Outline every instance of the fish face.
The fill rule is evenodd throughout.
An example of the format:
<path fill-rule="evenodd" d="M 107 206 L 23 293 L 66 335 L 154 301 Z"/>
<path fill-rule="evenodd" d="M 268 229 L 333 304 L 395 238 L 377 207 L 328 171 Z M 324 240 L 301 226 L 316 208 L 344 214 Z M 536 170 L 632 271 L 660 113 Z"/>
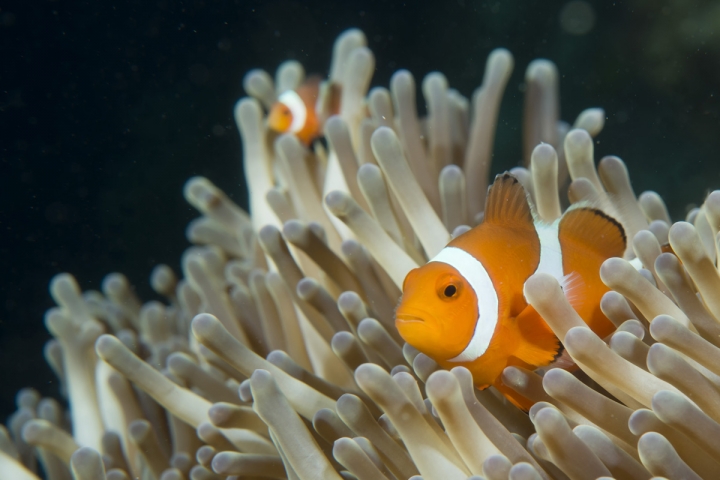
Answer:
<path fill-rule="evenodd" d="M 276 102 L 270 110 L 267 122 L 270 129 L 280 133 L 284 133 L 289 131 L 293 120 L 293 115 L 291 109 L 284 102 Z"/>
<path fill-rule="evenodd" d="M 396 326 L 401 336 L 411 345 L 437 361 L 447 360 L 460 354 L 468 344 L 473 334 L 478 317 L 477 298 L 474 291 L 463 277 L 453 267 L 442 263 L 432 262 L 410 271 L 404 282 L 402 298 L 396 310 Z"/>

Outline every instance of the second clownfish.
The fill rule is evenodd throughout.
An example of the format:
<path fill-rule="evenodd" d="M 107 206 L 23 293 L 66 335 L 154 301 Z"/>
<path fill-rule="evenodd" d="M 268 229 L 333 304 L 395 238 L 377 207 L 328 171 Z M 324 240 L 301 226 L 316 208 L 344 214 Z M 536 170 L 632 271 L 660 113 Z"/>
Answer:
<path fill-rule="evenodd" d="M 615 328 L 600 310 L 600 300 L 608 290 L 599 277 L 600 266 L 608 258 L 622 256 L 627 244 L 623 226 L 600 210 L 586 207 L 571 207 L 558 221 L 545 223 L 535 219 L 524 188 L 514 176 L 506 174 L 497 177 L 488 192 L 483 223 L 451 241 L 442 251 L 425 265 L 409 272 L 404 282 L 402 298 L 396 312 L 396 325 L 401 336 L 411 345 L 432 358 L 444 368 L 464 366 L 471 370 L 476 387 L 481 389 L 493 385 L 515 404 L 526 410 L 533 404 L 503 384 L 500 378 L 506 366 L 516 366 L 532 370 L 553 363 L 562 353 L 562 344 L 539 314 L 523 297 L 524 282 L 535 272 L 549 273 L 558 280 L 568 301 L 593 331 L 602 338 L 610 334 Z"/>
<path fill-rule="evenodd" d="M 320 77 L 314 76 L 309 78 L 295 90 L 288 90 L 281 94 L 271 108 L 267 121 L 269 128 L 279 133 L 294 133 L 303 144 L 308 145 L 316 138 L 322 134 L 322 123 L 316 112 L 316 105 L 320 89 Z"/>

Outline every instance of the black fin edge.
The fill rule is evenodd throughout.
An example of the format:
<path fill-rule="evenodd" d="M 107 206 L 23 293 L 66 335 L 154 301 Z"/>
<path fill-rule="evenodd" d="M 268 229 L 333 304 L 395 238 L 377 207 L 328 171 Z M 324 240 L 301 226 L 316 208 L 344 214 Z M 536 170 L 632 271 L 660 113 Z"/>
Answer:
<path fill-rule="evenodd" d="M 588 207 L 584 207 L 577 210 L 586 210 L 590 211 L 604 219 L 609 221 L 612 224 L 617 227 L 622 237 L 623 243 L 626 248 L 628 244 L 627 236 L 625 230 L 625 229 L 622 225 L 618 220 L 599 209 L 595 208 Z"/>

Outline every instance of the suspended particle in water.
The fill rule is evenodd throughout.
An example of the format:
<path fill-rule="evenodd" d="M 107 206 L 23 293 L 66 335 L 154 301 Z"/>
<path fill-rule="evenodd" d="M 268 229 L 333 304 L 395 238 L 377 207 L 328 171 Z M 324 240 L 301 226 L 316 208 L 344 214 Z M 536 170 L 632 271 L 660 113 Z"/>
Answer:
<path fill-rule="evenodd" d="M 584 35 L 590 32 L 594 26 L 595 22 L 595 13 L 593 7 L 587 2 L 583 0 L 574 0 L 565 4 L 562 8 L 559 15 L 559 20 L 561 28 L 567 33 L 573 35 Z"/>

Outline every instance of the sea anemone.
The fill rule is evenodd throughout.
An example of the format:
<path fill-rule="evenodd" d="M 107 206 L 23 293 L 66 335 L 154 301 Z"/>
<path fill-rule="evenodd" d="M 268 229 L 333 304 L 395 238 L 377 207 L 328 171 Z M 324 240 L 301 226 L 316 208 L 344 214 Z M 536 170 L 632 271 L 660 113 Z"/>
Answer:
<path fill-rule="evenodd" d="M 571 127 L 559 119 L 557 68 L 548 60 L 535 60 L 527 69 L 523 134 L 524 166 L 511 170 L 528 192 L 541 219 L 555 221 L 569 204 L 588 200 L 619 219 L 630 241 L 624 258 L 607 259 L 599 274 L 609 289 L 600 307 L 618 329 L 609 338 L 598 338 L 572 309 L 554 277 L 536 273 L 525 283 L 524 294 L 564 344 L 579 370 L 505 368 L 503 383 L 534 403 L 527 415 L 493 389 L 475 390 L 468 369 L 441 370 L 433 360 L 401 341 L 392 319 L 406 273 L 436 254 L 450 239 L 482 221 L 498 107 L 513 67 L 512 54 L 500 48 L 489 54 L 482 84 L 469 100 L 451 88 L 442 73 L 430 73 L 421 84 L 429 112 L 421 119 L 416 112 L 416 83 L 410 72 L 398 71 L 389 88 L 369 88 L 375 60 L 360 30 L 348 30 L 335 43 L 329 76 L 316 103 L 326 139 L 307 148 L 291 134 L 277 136 L 267 129 L 263 115 L 281 92 L 298 87 L 304 77 L 303 67 L 293 60 L 280 65 L 274 82 L 264 70 L 249 71 L 243 84 L 250 97 L 240 100 L 234 110 L 243 143 L 243 164 L 251 195 L 248 215 L 205 177 L 188 180 L 184 197 L 203 215 L 188 226 L 187 236 L 194 245 L 183 255 L 183 280 L 162 264 L 151 273 L 151 286 L 167 303 L 139 301 L 125 276 L 113 273 L 104 279 L 101 292 L 82 292 L 69 273 L 54 277 L 49 290 L 58 306 L 46 312 L 45 324 L 53 336 L 44 354 L 60 380 L 70 410 L 28 388 L 17 395 L 18 410 L 0 430 L 0 479 L 37 480 L 40 468 L 49 480 L 280 478 L 297 479 L 579 479 L 716 478 L 720 466 L 720 275 L 717 268 L 720 192 L 714 192 L 683 222 L 672 223 L 662 199 L 651 191 L 636 197 L 622 160 L 606 156 L 595 166 L 592 138 L 602 131 L 605 112 L 594 107 L 581 113 Z M 341 92 L 340 113 L 331 116 L 331 95 Z"/>

